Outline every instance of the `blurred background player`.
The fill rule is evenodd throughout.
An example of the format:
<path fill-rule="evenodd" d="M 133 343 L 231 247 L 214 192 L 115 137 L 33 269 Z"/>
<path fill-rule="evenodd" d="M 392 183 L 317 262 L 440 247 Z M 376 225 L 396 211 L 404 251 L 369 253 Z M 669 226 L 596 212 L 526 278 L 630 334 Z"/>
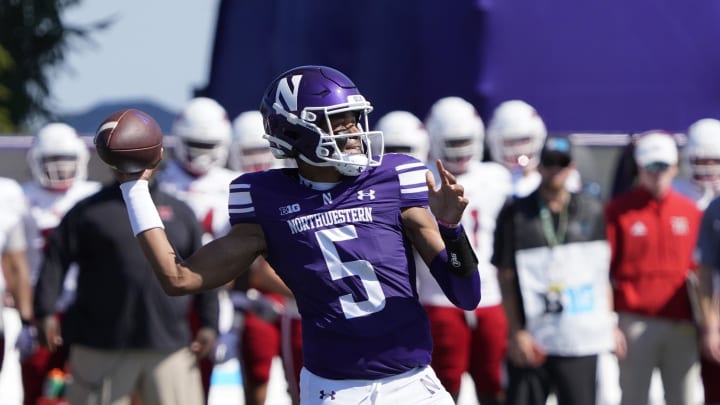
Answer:
<path fill-rule="evenodd" d="M 1 254 L 0 275 L 0 403 L 11 405 L 21 404 L 23 399 L 22 380 L 20 366 L 21 358 L 30 355 L 34 348 L 35 333 L 32 324 L 33 315 L 32 304 L 32 292 L 30 271 L 27 259 L 27 241 L 23 224 L 23 217 L 27 211 L 26 202 L 21 189 L 16 181 L 8 178 L 0 178 L 0 205 L 3 209 L 3 213 L 0 217 L 0 250 Z"/>
<path fill-rule="evenodd" d="M 429 140 L 427 132 L 422 121 L 412 113 L 398 110 L 389 112 L 380 118 L 376 125 L 376 130 L 384 133 L 385 153 L 403 153 L 414 157 L 423 162 L 427 162 L 429 149 Z"/>
<path fill-rule="evenodd" d="M 243 380 L 246 405 L 263 404 L 272 399 L 274 393 L 268 392 L 271 377 L 276 374 L 271 372 L 274 359 L 281 357 L 290 397 L 293 403 L 299 403 L 299 376 L 302 365 L 302 357 L 301 320 L 291 292 L 267 263 L 263 257 L 258 257 L 252 265 L 251 270 L 236 280 L 232 293 L 234 297 L 233 302 L 238 303 L 238 294 L 246 294 L 247 307 L 243 308 L 244 324 L 240 332 L 240 357 L 243 368 Z M 233 121 L 233 133 L 230 148 L 229 165 L 231 169 L 244 173 L 266 170 L 277 166 L 281 161 L 274 158 L 264 134 L 262 114 L 258 111 L 247 111 L 238 115 Z"/>
<path fill-rule="evenodd" d="M 479 260 L 482 298 L 478 307 L 473 311 L 465 311 L 453 305 L 446 297 L 437 283 L 421 260 L 417 260 L 419 283 L 419 296 L 428 314 L 433 340 L 433 352 L 432 365 L 441 381 L 457 402 L 463 373 L 468 372 L 474 382 L 477 397 L 483 405 L 504 403 L 504 391 L 502 373 L 507 343 L 507 322 L 502 304 L 496 269 L 490 262 L 496 218 L 512 190 L 511 180 L 507 170 L 495 162 L 482 162 L 484 134 L 484 124 L 472 104 L 458 97 L 447 97 L 435 101 L 425 122 L 431 145 L 430 160 L 443 160 L 446 169 L 456 177 L 458 183 L 462 185 L 470 202 L 465 210 L 461 223 Z M 415 132 L 406 132 L 406 136 L 417 136 Z"/>
<path fill-rule="evenodd" d="M 239 174 L 226 168 L 232 136 L 232 127 L 225 110 L 220 104 L 210 98 L 200 97 L 191 100 L 186 104 L 174 122 L 171 131 L 176 137 L 174 156 L 157 176 L 161 189 L 174 195 L 189 204 L 194 211 L 205 231 L 204 243 L 226 233 L 229 229 L 227 206 L 227 200 L 229 193 L 229 184 Z"/>
<path fill-rule="evenodd" d="M 700 210 L 705 211 L 708 206 L 720 193 L 720 121 L 712 118 L 705 118 L 694 122 L 687 130 L 687 142 L 683 150 L 682 169 L 685 175 L 676 177 L 673 183 L 673 188 L 695 202 Z M 704 396 L 706 404 L 720 404 L 720 387 L 716 383 L 720 377 L 720 364 L 702 355 L 700 361 Z M 699 273 L 702 277 L 700 282 L 713 285 L 702 286 L 717 295 L 713 298 L 718 302 L 718 294 L 720 290 L 720 277 L 717 272 L 708 272 L 707 264 L 712 262 L 708 253 L 708 246 L 713 246 L 711 241 L 699 241 L 700 252 L 705 251 L 701 258 L 705 260 Z M 709 228 L 701 231 L 706 232 L 708 237 L 715 238 L 713 233 Z M 701 329 L 701 336 L 705 336 L 706 331 Z M 711 213 L 707 216 L 712 217 L 716 213 Z M 701 233 L 700 237 L 705 236 Z"/>
<path fill-rule="evenodd" d="M 87 147 L 73 127 L 63 123 L 49 123 L 38 131 L 27 154 L 27 160 L 33 179 L 22 184 L 22 188 L 29 205 L 29 215 L 26 222 L 27 236 L 29 241 L 28 258 L 30 264 L 33 284 L 36 282 L 48 236 L 59 223 L 66 212 L 80 200 L 100 190 L 100 183 L 86 180 L 89 155 Z M 42 386 L 49 371 L 54 368 L 64 369 L 68 351 L 63 347 L 51 354 L 46 348 L 39 347 L 33 355 L 22 363 L 22 370 L 26 405 L 35 405 L 42 392 Z M 74 297 L 77 275 L 77 265 L 72 265 L 63 284 L 63 292 L 56 306 L 59 322 L 61 317 Z"/>
<path fill-rule="evenodd" d="M 537 169 L 540 152 L 547 136 L 547 132 L 544 122 L 536 110 L 529 104 L 521 100 L 510 100 L 502 103 L 496 107 L 488 124 L 487 141 L 492 159 L 506 167 L 511 172 L 513 185 L 513 195 L 520 197 L 527 196 L 539 186 L 541 177 Z"/>
<path fill-rule="evenodd" d="M 203 237 L 204 244 L 228 232 L 230 226 L 227 204 L 229 193 L 229 183 L 240 174 L 226 168 L 232 136 L 232 126 L 225 109 L 215 100 L 204 97 L 197 97 L 189 101 L 183 108 L 173 123 L 171 132 L 176 138 L 174 156 L 158 174 L 158 181 L 160 189 L 187 203 L 193 210 L 204 232 Z M 209 393 L 212 365 L 210 360 L 204 358 L 200 364 L 205 392 Z M 198 326 L 197 317 L 193 313 L 191 322 L 194 332 Z M 218 319 L 226 319 L 233 315 L 221 313 Z M 219 308 L 223 310 L 227 305 L 220 304 Z M 220 299 L 226 296 L 219 294 Z"/>
<path fill-rule="evenodd" d="M 705 118 L 697 121 L 688 128 L 687 135 L 687 143 L 684 148 L 682 168 L 685 175 L 677 178 L 673 183 L 673 188 L 696 202 L 699 209 L 704 210 L 712 199 L 720 194 L 720 120 Z"/>

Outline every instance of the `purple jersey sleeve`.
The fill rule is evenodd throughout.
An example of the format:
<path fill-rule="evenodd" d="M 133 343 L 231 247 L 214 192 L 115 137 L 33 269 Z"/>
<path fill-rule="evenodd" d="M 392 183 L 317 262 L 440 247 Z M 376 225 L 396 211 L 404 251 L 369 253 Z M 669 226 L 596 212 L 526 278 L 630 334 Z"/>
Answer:
<path fill-rule="evenodd" d="M 400 212 L 405 207 L 427 205 L 427 189 L 424 179 L 426 169 L 422 163 L 406 155 L 386 155 L 381 166 L 370 168 L 357 177 L 347 177 L 331 190 L 317 191 L 301 185 L 295 169 L 281 169 L 242 175 L 231 184 L 229 206 L 231 224 L 254 222 L 262 227 L 266 238 L 267 260 L 294 293 L 303 320 L 303 355 L 305 366 L 313 372 L 327 378 L 345 378 L 374 379 L 397 374 L 429 363 L 432 345 L 426 315 L 417 298 L 411 245 L 405 236 Z"/>

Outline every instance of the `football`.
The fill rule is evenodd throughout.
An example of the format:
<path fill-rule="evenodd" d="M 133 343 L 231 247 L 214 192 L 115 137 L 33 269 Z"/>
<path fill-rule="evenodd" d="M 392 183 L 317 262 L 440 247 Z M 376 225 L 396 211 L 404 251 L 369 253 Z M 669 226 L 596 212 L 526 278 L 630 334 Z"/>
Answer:
<path fill-rule="evenodd" d="M 114 169 L 124 173 L 134 173 L 155 167 L 160 161 L 162 157 L 163 139 L 162 131 L 155 119 L 145 112 L 135 109 L 123 109 L 112 114 L 102 121 L 97 130 L 94 140 L 96 151 L 101 160 Z"/>

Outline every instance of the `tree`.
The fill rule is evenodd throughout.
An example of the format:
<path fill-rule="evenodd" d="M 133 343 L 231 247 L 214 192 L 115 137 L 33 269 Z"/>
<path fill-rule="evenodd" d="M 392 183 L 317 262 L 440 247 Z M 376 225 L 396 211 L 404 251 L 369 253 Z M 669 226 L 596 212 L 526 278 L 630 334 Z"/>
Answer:
<path fill-rule="evenodd" d="M 53 112 L 52 96 L 49 84 L 53 74 L 65 61 L 67 53 L 76 41 L 91 41 L 90 34 L 95 31 L 106 28 L 113 22 L 110 18 L 84 26 L 70 26 L 63 23 L 61 15 L 65 9 L 79 4 L 82 0 L 0 0 L 0 132 L 17 132 L 23 130 L 29 123 L 40 119 L 51 120 L 56 118 Z"/>

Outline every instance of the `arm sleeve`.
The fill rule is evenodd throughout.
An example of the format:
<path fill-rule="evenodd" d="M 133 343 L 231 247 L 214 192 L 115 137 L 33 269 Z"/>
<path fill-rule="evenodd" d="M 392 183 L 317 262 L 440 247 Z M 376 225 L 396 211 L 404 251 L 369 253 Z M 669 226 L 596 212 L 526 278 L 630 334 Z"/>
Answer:
<path fill-rule="evenodd" d="M 462 276 L 454 273 L 448 269 L 449 263 L 448 255 L 446 250 L 442 250 L 433 260 L 429 267 L 431 273 L 449 300 L 456 306 L 465 310 L 474 310 L 480 301 L 481 297 L 479 272 L 475 271 L 469 276 Z"/>

